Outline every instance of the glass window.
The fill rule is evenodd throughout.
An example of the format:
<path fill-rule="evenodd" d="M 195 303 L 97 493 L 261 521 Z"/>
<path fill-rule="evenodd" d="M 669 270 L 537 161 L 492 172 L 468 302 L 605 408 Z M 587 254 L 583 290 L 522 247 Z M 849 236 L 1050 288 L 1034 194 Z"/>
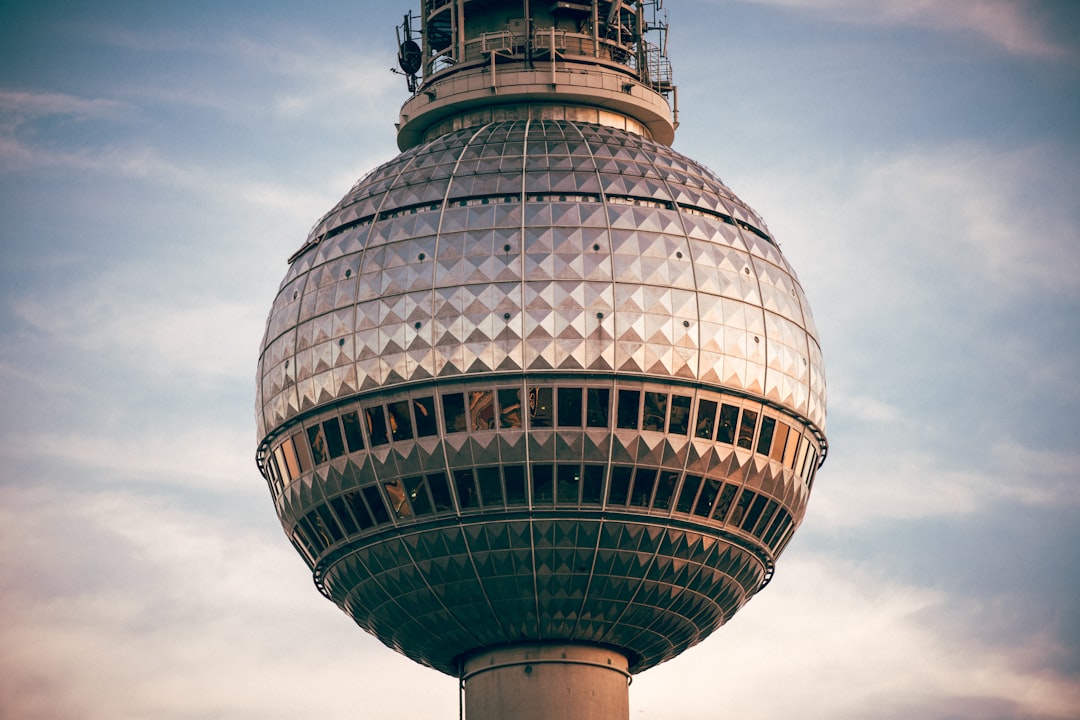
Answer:
<path fill-rule="evenodd" d="M 731 514 L 729 521 L 730 525 L 740 526 L 752 500 L 754 499 L 755 493 L 748 489 L 744 489 L 739 497 L 738 502 Z"/>
<path fill-rule="evenodd" d="M 442 394 L 442 401 L 445 427 L 447 433 L 465 432 L 467 428 L 464 397 L 462 393 Z"/>
<path fill-rule="evenodd" d="M 671 399 L 671 410 L 669 422 L 668 432 L 672 434 L 687 435 L 689 430 L 689 419 L 691 404 L 691 397 L 678 395 L 673 395 Z"/>
<path fill-rule="evenodd" d="M 604 428 L 609 427 L 609 406 L 610 392 L 608 388 L 587 388 L 586 391 L 586 423 L 587 427 Z"/>
<path fill-rule="evenodd" d="M 720 498 L 715 507 L 712 514 L 712 518 L 718 522 L 724 522 L 732 504 L 738 486 L 730 484 L 725 484 L 720 494 Z"/>
<path fill-rule="evenodd" d="M 383 502 L 382 497 L 375 486 L 369 486 L 362 489 L 364 499 L 366 500 L 376 524 L 380 525 L 390 521 L 390 517 Z"/>
<path fill-rule="evenodd" d="M 718 480 L 712 479 L 706 479 L 694 510 L 694 514 L 703 517 L 709 517 L 710 511 L 719 491 L 721 484 Z"/>
<path fill-rule="evenodd" d="M 726 404 L 722 404 L 720 412 L 720 417 L 717 429 L 716 441 L 728 444 L 734 444 L 735 432 L 739 411 L 738 407 Z"/>
<path fill-rule="evenodd" d="M 430 514 L 433 510 L 426 488 L 423 476 L 415 476 L 404 479 L 404 482 L 408 497 L 414 512 L 418 515 Z"/>
<path fill-rule="evenodd" d="M 530 426 L 534 428 L 547 428 L 552 427 L 552 387 L 534 387 L 529 389 L 529 404 Z"/>
<path fill-rule="evenodd" d="M 478 506 L 478 499 L 473 472 L 471 469 L 455 470 L 454 475 L 459 507 L 463 509 L 473 508 Z"/>
<path fill-rule="evenodd" d="M 497 391 L 499 409 L 500 427 L 504 429 L 518 428 L 522 428 L 522 418 L 520 396 L 520 390 L 517 388 L 504 388 Z"/>
<path fill-rule="evenodd" d="M 664 471 L 660 473 L 656 489 L 655 495 L 653 500 L 652 507 L 659 510 L 667 510 L 670 506 L 671 499 L 678 479 L 679 473 L 674 471 Z"/>
<path fill-rule="evenodd" d="M 478 431 L 494 429 L 495 425 L 493 394 L 491 390 L 469 391 L 469 407 L 471 430 Z"/>
<path fill-rule="evenodd" d="M 580 427 L 582 423 L 582 388 L 559 387 L 557 391 L 558 415 L 558 426 Z"/>
<path fill-rule="evenodd" d="M 477 470 L 477 475 L 481 499 L 481 501 L 484 507 L 501 507 L 503 504 L 503 491 L 498 467 L 482 467 Z"/>
<path fill-rule="evenodd" d="M 350 452 L 356 452 L 364 449 L 364 445 L 359 418 L 356 412 L 344 413 L 341 418 L 344 429 L 345 436 Z"/>
<path fill-rule="evenodd" d="M 274 449 L 273 455 L 278 472 L 284 483 L 289 483 L 292 479 L 281 445 Z"/>
<path fill-rule="evenodd" d="M 766 507 L 761 517 L 752 530 L 752 534 L 760 539 L 768 525 L 772 517 L 779 505 L 775 500 L 769 499 Z"/>
<path fill-rule="evenodd" d="M 603 496 L 603 483 L 606 467 L 601 465 L 586 464 L 583 469 L 582 484 L 582 497 L 581 502 L 584 504 L 601 504 Z"/>
<path fill-rule="evenodd" d="M 625 466 L 612 466 L 607 505 L 612 506 L 625 506 L 628 500 L 630 484 L 633 468 Z"/>
<path fill-rule="evenodd" d="M 332 543 L 328 532 L 321 521 L 317 518 L 316 514 L 313 510 L 298 522 L 298 527 L 312 540 L 312 544 L 315 548 L 317 553 L 321 553 L 327 547 Z"/>
<path fill-rule="evenodd" d="M 339 496 L 333 498 L 329 501 L 334 513 L 341 524 L 345 531 L 346 535 L 351 535 L 357 533 L 358 529 L 355 522 L 346 507 L 343 499 Z"/>
<path fill-rule="evenodd" d="M 506 492 L 507 503 L 510 505 L 523 505 L 527 504 L 525 472 L 525 467 L 521 465 L 505 465 L 503 470 Z"/>
<path fill-rule="evenodd" d="M 770 528 L 765 534 L 763 541 L 766 546 L 772 547 L 777 537 L 785 531 L 790 517 L 788 511 L 781 507 Z"/>
<path fill-rule="evenodd" d="M 389 441 L 383 408 L 380 404 L 379 406 L 368 407 L 364 409 L 364 413 L 370 441 L 373 446 L 383 445 Z"/>
<path fill-rule="evenodd" d="M 413 438 L 411 419 L 409 412 L 409 401 L 397 401 L 387 405 L 391 436 L 394 441 L 408 440 Z"/>
<path fill-rule="evenodd" d="M 690 513 L 701 482 L 701 476 L 691 475 L 687 474 L 684 479 L 683 484 L 676 507 L 676 510 L 683 513 Z"/>
<path fill-rule="evenodd" d="M 790 433 L 789 432 L 783 458 L 783 464 L 788 467 L 793 469 L 797 450 L 801 436 L 793 427 Z"/>
<path fill-rule="evenodd" d="M 625 429 L 638 429 L 639 425 L 639 419 L 640 391 L 634 390 L 620 390 L 618 396 L 617 421 L 617 427 Z"/>
<path fill-rule="evenodd" d="M 297 460 L 299 461 L 299 474 L 309 472 L 313 469 L 311 458 L 305 441 L 301 432 L 297 432 L 292 435 L 290 439 L 290 443 L 295 452 Z"/>
<path fill-rule="evenodd" d="M 306 429 L 313 460 L 316 465 L 326 462 L 329 458 L 322 432 L 321 426 L 317 424 Z"/>
<path fill-rule="evenodd" d="M 369 512 L 358 491 L 352 491 L 344 494 L 342 497 L 351 510 L 354 517 L 359 524 L 361 530 L 365 530 L 371 528 L 374 524 Z"/>
<path fill-rule="evenodd" d="M 758 520 L 768 501 L 768 497 L 761 495 L 756 495 L 740 526 L 741 529 L 748 532 L 752 529 Z"/>
<path fill-rule="evenodd" d="M 644 403 L 642 429 L 647 430 L 663 432 L 666 425 L 667 415 L 667 393 L 645 392 L 644 397 Z"/>
<path fill-rule="evenodd" d="M 337 417 L 326 420 L 322 423 L 327 449 L 331 458 L 336 458 L 345 454 L 345 448 L 340 426 Z"/>
<path fill-rule="evenodd" d="M 770 458 L 775 461 L 782 462 L 785 445 L 789 430 L 789 428 L 784 422 L 779 422 L 776 427 L 774 433 L 774 438 L 771 449 Z"/>
<path fill-rule="evenodd" d="M 421 397 L 419 398 L 414 398 L 412 402 L 415 419 L 415 427 L 417 437 L 426 437 L 438 435 L 438 430 L 435 413 L 434 397 Z"/>
<path fill-rule="evenodd" d="M 579 501 L 579 493 L 581 481 L 581 466 L 570 464 L 560 464 L 557 468 L 557 504 L 576 506 Z"/>
<path fill-rule="evenodd" d="M 701 399 L 699 402 L 697 419 L 694 432 L 695 437 L 712 440 L 714 430 L 717 405 L 715 401 Z"/>
<path fill-rule="evenodd" d="M 739 430 L 738 447 L 746 449 L 751 449 L 753 444 L 753 440 L 757 422 L 758 412 L 744 408 L 742 412 L 742 418 Z"/>
<path fill-rule="evenodd" d="M 650 468 L 637 468 L 630 497 L 630 504 L 639 507 L 648 507 L 650 503 L 654 487 L 657 474 L 657 470 Z"/>
<path fill-rule="evenodd" d="M 406 492 L 399 480 L 386 481 L 382 483 L 391 507 L 399 519 L 412 516 L 412 510 L 406 500 Z"/>
<path fill-rule="evenodd" d="M 294 546 L 299 549 L 310 565 L 314 565 L 318 554 L 317 549 L 300 526 L 297 525 L 290 536 Z"/>
<path fill-rule="evenodd" d="M 774 418 L 767 416 L 762 416 L 761 428 L 758 439 L 756 451 L 759 454 L 768 455 L 770 451 L 776 423 Z"/>
<path fill-rule="evenodd" d="M 315 524 L 321 524 L 322 528 L 328 531 L 335 542 L 341 541 L 344 537 L 341 529 L 333 517 L 329 508 L 325 505 L 318 505 L 310 515 L 315 517 L 311 518 Z"/>
<path fill-rule="evenodd" d="M 427 475 L 427 480 L 436 511 L 444 511 L 453 510 L 453 506 L 446 475 L 440 472 Z"/>
<path fill-rule="evenodd" d="M 544 464 L 533 464 L 531 467 L 532 474 L 533 490 L 533 505 L 549 505 L 553 502 L 554 494 L 553 466 Z"/>

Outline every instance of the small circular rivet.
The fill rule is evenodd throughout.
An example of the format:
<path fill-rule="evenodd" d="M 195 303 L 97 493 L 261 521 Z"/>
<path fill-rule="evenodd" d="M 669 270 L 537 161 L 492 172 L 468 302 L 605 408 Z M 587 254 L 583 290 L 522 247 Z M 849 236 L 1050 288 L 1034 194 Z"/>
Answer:
<path fill-rule="evenodd" d="M 416 323 L 415 321 L 414 328 L 416 329 L 420 329 L 421 327 L 421 322 L 417 321 Z"/>

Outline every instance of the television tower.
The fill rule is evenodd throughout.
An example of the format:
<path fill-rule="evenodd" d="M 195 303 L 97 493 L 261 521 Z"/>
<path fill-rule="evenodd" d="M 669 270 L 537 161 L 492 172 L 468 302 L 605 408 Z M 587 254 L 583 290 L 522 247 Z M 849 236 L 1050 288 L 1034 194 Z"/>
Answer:
<path fill-rule="evenodd" d="M 312 570 L 316 587 L 374 637 L 416 661 L 459 678 L 468 720 L 579 718 L 627 720 L 629 679 L 705 639 L 769 582 L 777 560 L 803 518 L 816 472 L 826 455 L 824 374 L 817 333 L 802 288 L 765 223 L 708 169 L 671 149 L 677 120 L 662 0 L 421 0 L 420 14 L 407 14 L 398 30 L 400 71 L 410 92 L 398 122 L 399 156 L 362 178 L 316 226 L 292 258 L 268 318 L 257 374 L 258 467 L 267 481 L 284 531 Z"/>

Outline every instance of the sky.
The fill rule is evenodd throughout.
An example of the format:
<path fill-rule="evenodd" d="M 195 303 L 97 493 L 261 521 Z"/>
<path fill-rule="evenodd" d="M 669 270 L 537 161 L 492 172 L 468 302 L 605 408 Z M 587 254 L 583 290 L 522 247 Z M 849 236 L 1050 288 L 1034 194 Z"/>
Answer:
<path fill-rule="evenodd" d="M 820 331 L 829 386 L 829 452 L 804 521 L 766 589 L 705 643 L 635 678 L 630 690 L 632 720 L 793 717 L 809 720 L 1053 720 L 1080 717 L 1080 39 L 1080 2 L 1033 0 L 672 0 L 667 2 L 680 122 L 674 147 L 708 166 L 764 217 L 804 285 Z M 395 65 L 394 26 L 412 5 L 403 1 L 0 2 L 0 545 L 0 717 L 27 720 L 451 718 L 458 712 L 455 681 L 388 651 L 321 596 L 281 530 L 255 462 L 254 373 L 266 315 L 291 256 L 314 223 L 366 172 L 396 155 L 393 124 L 408 93 Z"/>

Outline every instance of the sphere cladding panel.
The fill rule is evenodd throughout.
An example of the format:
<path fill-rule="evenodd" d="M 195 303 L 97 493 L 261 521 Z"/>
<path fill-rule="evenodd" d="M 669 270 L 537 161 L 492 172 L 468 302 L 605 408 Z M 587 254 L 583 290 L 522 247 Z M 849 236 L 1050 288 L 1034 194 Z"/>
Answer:
<path fill-rule="evenodd" d="M 697 381 L 761 397 L 825 427 L 825 385 L 816 331 L 799 282 L 759 217 L 704 167 L 667 147 L 613 128 L 548 121 L 500 123 L 450 134 L 407 151 L 362 179 L 313 229 L 306 248 L 291 265 L 269 316 L 258 372 L 257 415 L 260 438 L 299 415 L 348 396 L 409 383 L 486 373 L 552 371 L 613 373 Z"/>

